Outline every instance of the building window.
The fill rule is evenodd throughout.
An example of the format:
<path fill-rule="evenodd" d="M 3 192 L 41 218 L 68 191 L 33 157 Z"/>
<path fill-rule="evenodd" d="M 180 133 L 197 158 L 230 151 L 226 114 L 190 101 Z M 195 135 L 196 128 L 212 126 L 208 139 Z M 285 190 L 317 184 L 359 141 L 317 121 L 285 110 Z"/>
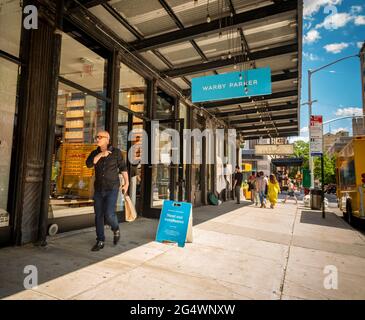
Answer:
<path fill-rule="evenodd" d="M 145 106 L 146 104 L 145 100 L 147 87 L 145 79 L 124 64 L 121 64 L 120 71 L 120 85 L 119 104 L 124 107 L 129 109 L 134 112 L 139 114 L 144 115 L 146 110 Z"/>
<path fill-rule="evenodd" d="M 75 89 L 60 83 L 59 88 L 57 110 L 55 140 L 55 146 L 53 160 L 51 183 L 51 207 L 50 218 L 58 218 L 73 215 L 89 214 L 93 213 L 93 203 L 92 198 L 93 194 L 94 170 L 86 167 L 86 159 L 91 152 L 96 149 L 95 138 L 98 131 L 105 129 L 105 102 Z"/>
<path fill-rule="evenodd" d="M 60 72 L 55 133 L 55 142 L 52 166 L 50 211 L 48 217 L 52 219 L 93 214 L 94 170 L 86 167 L 86 160 L 90 153 L 96 149 L 95 137 L 100 130 L 105 130 L 106 116 L 106 102 L 103 97 L 106 91 L 104 86 L 106 60 L 67 35 L 63 34 Z"/>
<path fill-rule="evenodd" d="M 17 89 L 18 69 L 17 65 L 4 59 L 0 58 L 0 227 L 7 227 L 9 224 L 8 201 L 11 158 L 13 146 L 13 139 L 16 111 Z"/>
<path fill-rule="evenodd" d="M 7 53 L 16 57 L 19 57 L 20 41 L 22 21 L 22 12 L 21 1 L 0 1 L 0 50 L 4 51 Z"/>
<path fill-rule="evenodd" d="M 106 95 L 106 85 L 104 76 L 107 64 L 107 60 L 83 45 L 71 37 L 67 34 L 63 33 L 62 37 L 61 56 L 60 77 L 79 85 L 105 97 Z"/>
<path fill-rule="evenodd" d="M 156 97 L 156 103 L 154 113 L 154 119 L 162 120 L 167 119 L 172 119 L 174 116 L 174 112 L 175 100 L 170 96 L 163 91 L 159 89 L 158 89 Z"/>

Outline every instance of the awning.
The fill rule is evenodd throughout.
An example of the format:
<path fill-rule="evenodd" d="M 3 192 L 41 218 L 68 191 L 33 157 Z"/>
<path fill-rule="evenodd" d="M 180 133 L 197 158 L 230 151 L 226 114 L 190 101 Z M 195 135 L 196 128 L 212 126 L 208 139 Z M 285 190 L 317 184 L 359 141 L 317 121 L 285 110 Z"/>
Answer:
<path fill-rule="evenodd" d="M 273 159 L 271 163 L 277 167 L 287 167 L 302 166 L 303 164 L 303 158 L 283 158 L 279 159 Z"/>

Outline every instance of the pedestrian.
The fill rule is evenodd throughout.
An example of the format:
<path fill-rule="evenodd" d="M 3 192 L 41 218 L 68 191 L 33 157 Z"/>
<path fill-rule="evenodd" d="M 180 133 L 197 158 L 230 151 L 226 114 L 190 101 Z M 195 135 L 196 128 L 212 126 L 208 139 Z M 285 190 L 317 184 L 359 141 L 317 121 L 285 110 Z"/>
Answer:
<path fill-rule="evenodd" d="M 248 185 L 249 186 L 248 191 L 250 192 L 251 196 L 251 201 L 254 202 L 255 200 L 255 187 L 256 173 L 254 172 L 253 171 L 249 178 Z"/>
<path fill-rule="evenodd" d="M 234 183 L 233 187 L 235 191 L 236 201 L 237 199 L 237 204 L 240 204 L 240 200 L 242 184 L 243 180 L 243 175 L 241 171 L 239 166 L 236 166 L 236 168 L 234 178 Z"/>
<path fill-rule="evenodd" d="M 257 187 L 259 195 L 260 200 L 260 204 L 261 204 L 260 208 L 266 208 L 266 193 L 268 181 L 263 172 L 262 171 L 259 173 L 259 177 L 257 180 Z"/>
<path fill-rule="evenodd" d="M 290 198 L 294 198 L 294 199 L 296 203 L 297 204 L 298 204 L 298 200 L 295 194 L 295 186 L 293 182 L 289 179 L 288 186 L 288 192 L 284 200 L 283 199 L 283 203 L 287 203 L 285 202 Z"/>
<path fill-rule="evenodd" d="M 273 209 L 274 209 L 278 199 L 278 195 L 280 192 L 280 186 L 275 176 L 276 175 L 271 174 L 269 179 L 268 186 L 268 196 L 270 203 L 270 208 Z"/>
<path fill-rule="evenodd" d="M 98 251 L 104 248 L 105 237 L 104 230 L 104 220 L 110 225 L 114 235 L 113 241 L 115 245 L 120 241 L 120 232 L 119 225 L 115 210 L 119 192 L 127 193 L 129 185 L 129 181 L 126 164 L 122 157 L 121 151 L 110 144 L 110 137 L 109 133 L 105 131 L 101 131 L 96 135 L 97 149 L 91 152 L 86 161 L 87 168 L 95 167 L 94 200 L 96 234 L 96 244 L 92 247 L 91 251 Z M 119 174 L 123 175 L 124 185 L 120 187 L 120 179 Z"/>

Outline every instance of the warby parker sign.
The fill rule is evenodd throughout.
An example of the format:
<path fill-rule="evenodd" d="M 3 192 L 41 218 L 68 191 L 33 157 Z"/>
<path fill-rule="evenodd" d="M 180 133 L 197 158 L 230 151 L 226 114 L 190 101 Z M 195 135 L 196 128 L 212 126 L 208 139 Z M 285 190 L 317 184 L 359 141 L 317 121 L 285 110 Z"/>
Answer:
<path fill-rule="evenodd" d="M 192 79 L 192 102 L 194 103 L 212 101 L 224 100 L 236 98 L 257 96 L 270 94 L 272 93 L 271 72 L 271 68 L 261 68 L 259 69 L 254 69 L 217 75 L 195 78 Z"/>

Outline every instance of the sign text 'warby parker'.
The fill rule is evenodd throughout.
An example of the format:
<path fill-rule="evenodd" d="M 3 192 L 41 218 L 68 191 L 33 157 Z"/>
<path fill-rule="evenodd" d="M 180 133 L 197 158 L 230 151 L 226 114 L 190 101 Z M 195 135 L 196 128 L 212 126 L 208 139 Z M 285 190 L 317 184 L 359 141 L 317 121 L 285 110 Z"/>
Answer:
<path fill-rule="evenodd" d="M 192 78 L 192 102 L 195 103 L 213 101 L 225 100 L 244 97 L 249 97 L 272 94 L 271 72 L 271 68 L 261 68 L 259 69 L 252 69 L 229 73 L 196 78 Z"/>
<path fill-rule="evenodd" d="M 240 81 L 236 82 L 232 82 L 228 84 L 224 83 L 206 86 L 203 86 L 203 90 L 205 91 L 216 90 L 223 90 L 227 88 L 235 88 L 247 86 L 258 85 L 258 80 L 251 80 L 246 82 Z"/>

